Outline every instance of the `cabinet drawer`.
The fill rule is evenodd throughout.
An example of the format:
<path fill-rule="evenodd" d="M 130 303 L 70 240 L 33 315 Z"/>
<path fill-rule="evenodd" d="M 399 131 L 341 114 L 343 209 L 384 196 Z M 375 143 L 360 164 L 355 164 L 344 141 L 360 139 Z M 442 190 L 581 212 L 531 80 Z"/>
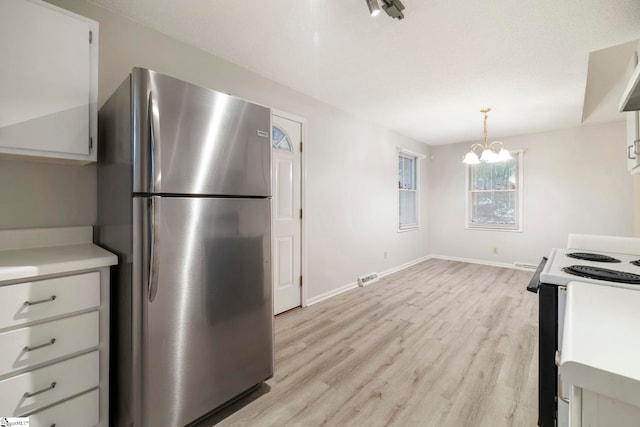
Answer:
<path fill-rule="evenodd" d="M 81 310 L 100 306 L 100 276 L 99 271 L 83 274 L 5 286 L 0 287 L 0 329 L 6 328 L 70 313 Z"/>
<path fill-rule="evenodd" d="M 0 334 L 0 376 L 21 369 L 80 351 L 90 349 L 98 346 L 99 338 L 99 324 L 98 311 L 28 327 L 17 329 Z"/>
<path fill-rule="evenodd" d="M 99 393 L 97 389 L 82 395 L 29 416 L 29 427 L 49 427 L 53 426 L 62 427 L 89 427 L 96 426 L 99 421 Z"/>
<path fill-rule="evenodd" d="M 99 360 L 98 351 L 94 352 L 10 378 L 0 382 L 0 414 L 7 416 L 19 416 L 58 402 L 98 386 L 99 382 Z"/>

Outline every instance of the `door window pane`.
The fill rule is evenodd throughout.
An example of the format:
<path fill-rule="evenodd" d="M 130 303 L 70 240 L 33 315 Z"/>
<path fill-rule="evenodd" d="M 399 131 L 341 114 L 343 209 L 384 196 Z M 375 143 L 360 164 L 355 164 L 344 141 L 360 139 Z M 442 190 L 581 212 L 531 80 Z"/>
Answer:
<path fill-rule="evenodd" d="M 284 131 L 274 125 L 272 128 L 272 148 L 284 151 L 292 152 L 292 148 L 291 143 L 288 136 L 284 132 Z"/>

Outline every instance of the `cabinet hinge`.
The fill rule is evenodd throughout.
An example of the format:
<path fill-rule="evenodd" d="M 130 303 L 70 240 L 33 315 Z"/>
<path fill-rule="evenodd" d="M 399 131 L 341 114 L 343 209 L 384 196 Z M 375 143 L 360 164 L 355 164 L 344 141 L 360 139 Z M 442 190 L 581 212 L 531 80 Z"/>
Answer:
<path fill-rule="evenodd" d="M 300 152 L 302 152 L 303 148 L 303 144 L 304 143 L 300 142 Z"/>
<path fill-rule="evenodd" d="M 303 279 L 301 275 L 299 278 L 299 283 L 300 287 L 302 287 L 303 281 Z"/>
<path fill-rule="evenodd" d="M 300 219 L 304 218 L 303 217 L 303 211 L 304 210 L 300 209 Z"/>
<path fill-rule="evenodd" d="M 93 39 L 93 35 L 92 31 L 89 31 L 89 43 L 91 44 Z"/>
<path fill-rule="evenodd" d="M 93 147 L 93 138 L 91 137 L 89 137 L 89 151 L 91 151 Z"/>

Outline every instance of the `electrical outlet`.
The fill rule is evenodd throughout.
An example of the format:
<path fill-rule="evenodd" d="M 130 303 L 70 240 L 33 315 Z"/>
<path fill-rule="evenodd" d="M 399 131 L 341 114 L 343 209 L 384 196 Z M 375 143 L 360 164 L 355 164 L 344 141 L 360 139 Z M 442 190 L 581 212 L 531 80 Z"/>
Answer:
<path fill-rule="evenodd" d="M 493 254 L 498 254 L 498 247 L 493 247 Z"/>
<path fill-rule="evenodd" d="M 388 253 L 386 250 L 384 253 L 384 259 L 387 259 L 388 257 Z"/>

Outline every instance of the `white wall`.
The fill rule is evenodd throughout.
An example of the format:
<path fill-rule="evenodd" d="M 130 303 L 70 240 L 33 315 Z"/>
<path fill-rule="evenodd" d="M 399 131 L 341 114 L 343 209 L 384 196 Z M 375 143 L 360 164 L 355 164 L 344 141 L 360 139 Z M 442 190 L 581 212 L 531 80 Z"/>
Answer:
<path fill-rule="evenodd" d="M 465 167 L 461 162 L 471 143 L 432 147 L 431 152 L 429 183 L 431 193 L 430 218 L 432 226 L 430 230 L 431 250 L 433 254 L 502 263 L 525 262 L 537 264 L 542 256 L 547 255 L 551 247 L 565 247 L 568 233 L 602 234 L 628 236 L 633 236 L 633 196 L 632 179 L 626 170 L 624 121 L 501 139 L 509 149 L 527 149 L 524 158 L 524 192 L 523 233 L 471 230 L 465 229 Z M 498 254 L 492 254 L 492 247 L 498 247 Z"/>
<path fill-rule="evenodd" d="M 308 119 L 304 153 L 306 166 L 307 275 L 305 282 L 308 286 L 307 297 L 313 298 L 353 282 L 359 275 L 375 271 L 382 271 L 422 257 L 429 253 L 426 224 L 418 231 L 397 234 L 397 174 L 396 145 L 427 154 L 428 146 L 398 135 L 292 90 L 249 71 L 84 1 L 74 0 L 51 0 L 55 4 L 100 22 L 99 105 L 104 102 L 134 66 L 147 67 L 198 84 L 263 104 Z M 427 224 L 426 194 L 423 200 L 423 223 Z M 425 169 L 422 183 L 426 190 L 427 173 Z M 384 259 L 384 251 L 388 251 L 388 259 Z"/>

